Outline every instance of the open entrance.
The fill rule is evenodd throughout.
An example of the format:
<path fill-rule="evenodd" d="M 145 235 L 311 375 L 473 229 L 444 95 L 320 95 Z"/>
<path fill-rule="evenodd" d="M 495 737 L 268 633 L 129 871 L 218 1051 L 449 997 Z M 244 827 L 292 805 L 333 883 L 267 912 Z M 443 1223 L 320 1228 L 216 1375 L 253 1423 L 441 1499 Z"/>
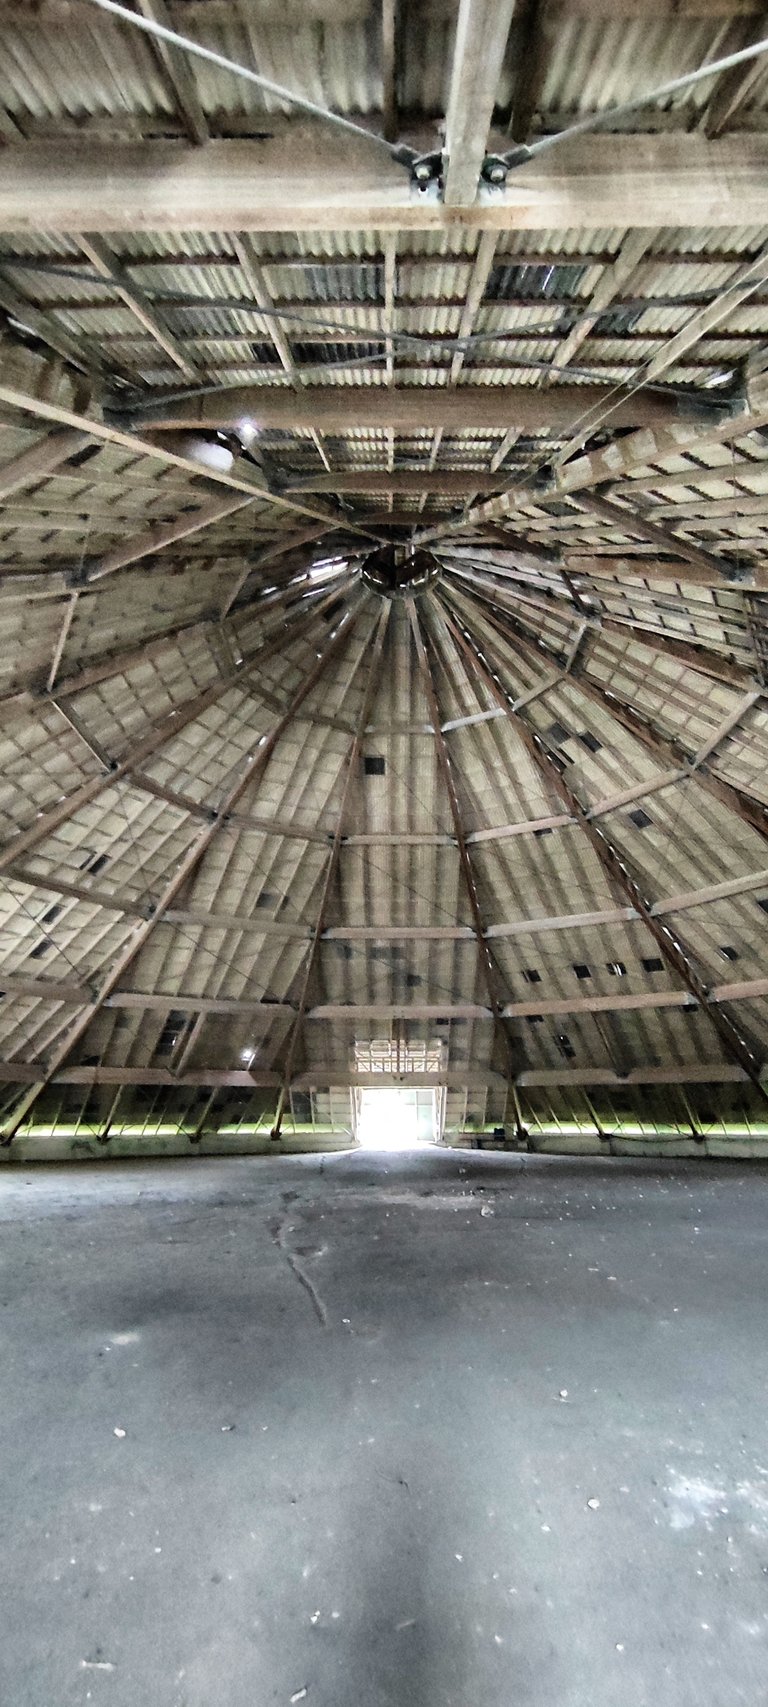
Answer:
<path fill-rule="evenodd" d="M 438 1097 L 434 1088 L 398 1087 L 358 1089 L 356 1093 L 356 1138 L 362 1149 L 398 1151 L 413 1149 L 424 1143 L 434 1142 L 439 1135 L 438 1122 Z"/>

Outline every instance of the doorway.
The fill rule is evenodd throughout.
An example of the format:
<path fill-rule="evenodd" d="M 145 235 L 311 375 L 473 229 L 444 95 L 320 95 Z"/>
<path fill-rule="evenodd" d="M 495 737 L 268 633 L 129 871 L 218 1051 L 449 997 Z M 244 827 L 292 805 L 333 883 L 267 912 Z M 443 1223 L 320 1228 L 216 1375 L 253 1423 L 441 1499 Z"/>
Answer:
<path fill-rule="evenodd" d="M 360 1148 L 382 1151 L 412 1150 L 422 1144 L 435 1142 L 438 1137 L 437 1096 L 434 1089 L 410 1087 L 361 1088 L 356 1092 L 355 1133 Z"/>

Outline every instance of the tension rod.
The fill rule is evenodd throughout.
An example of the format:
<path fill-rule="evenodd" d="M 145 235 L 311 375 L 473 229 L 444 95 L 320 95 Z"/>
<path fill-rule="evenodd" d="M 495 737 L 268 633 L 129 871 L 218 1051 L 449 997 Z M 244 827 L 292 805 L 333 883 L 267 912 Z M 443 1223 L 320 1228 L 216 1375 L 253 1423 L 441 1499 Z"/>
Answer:
<path fill-rule="evenodd" d="M 586 115 L 561 131 L 538 139 L 528 144 L 521 144 L 506 152 L 487 155 L 482 168 L 482 180 L 495 187 L 502 187 L 510 170 L 520 166 L 572 138 L 587 133 L 629 115 L 653 103 L 768 53 L 768 39 L 763 39 L 661 85 L 652 90 L 598 113 Z"/>
<path fill-rule="evenodd" d="M 394 144 L 379 134 L 285 87 L 218 52 L 203 45 L 152 19 L 144 17 L 114 0 L 89 0 L 99 9 L 187 54 L 200 58 L 293 106 L 385 150 L 392 159 L 407 168 L 417 188 L 425 189 L 438 178 L 442 169 L 442 157 L 439 152 L 422 154 L 405 144 Z"/>

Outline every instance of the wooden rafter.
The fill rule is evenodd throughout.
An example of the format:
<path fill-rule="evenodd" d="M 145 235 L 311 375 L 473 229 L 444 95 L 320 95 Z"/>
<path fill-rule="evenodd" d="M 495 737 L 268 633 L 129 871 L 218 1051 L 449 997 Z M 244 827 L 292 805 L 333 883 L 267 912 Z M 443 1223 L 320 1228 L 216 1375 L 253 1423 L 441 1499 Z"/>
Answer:
<path fill-rule="evenodd" d="M 288 630 L 281 628 L 276 635 L 243 656 L 241 662 L 224 672 L 212 686 L 188 696 L 167 713 L 114 766 L 108 759 L 98 772 L 75 790 L 35 817 L 28 829 L 19 833 L 0 849 L 0 870 L 21 859 L 84 806 L 125 777 L 133 774 L 152 755 L 227 693 L 234 684 L 247 681 L 250 675 L 271 656 L 283 649 L 288 638 L 300 637 L 315 621 L 318 615 L 336 599 L 339 590 L 335 589 L 320 600 Z"/>
<path fill-rule="evenodd" d="M 444 620 L 457 648 L 496 699 L 517 731 L 529 755 L 549 786 L 561 799 L 578 822 L 614 888 L 620 890 L 639 915 L 656 944 L 661 957 L 674 977 L 680 981 L 698 1005 L 705 1009 L 728 1057 L 739 1065 L 757 1088 L 762 1090 L 760 1061 L 754 1049 L 745 1042 L 740 1029 L 710 1001 L 706 977 L 697 969 L 695 956 L 668 928 L 659 925 L 652 903 L 629 872 L 624 856 L 618 852 L 604 832 L 592 825 L 588 813 L 549 755 L 535 729 L 529 723 L 525 712 L 513 711 L 505 691 L 474 642 L 465 625 L 462 629 L 446 606 Z"/>
<path fill-rule="evenodd" d="M 663 767 L 667 782 L 676 771 L 678 781 L 695 773 L 701 786 L 764 838 L 768 840 L 768 807 L 744 788 L 738 788 L 712 770 L 706 752 L 688 749 L 679 738 L 666 736 L 615 694 L 608 693 L 582 663 L 573 673 L 586 697 L 597 703 L 643 744 Z M 542 641 L 534 641 L 506 610 L 502 619 L 514 636 L 515 644 L 532 661 L 552 658 L 552 653 Z M 760 696 L 760 690 L 750 690 L 742 703 L 741 716 L 747 703 L 755 703 Z M 497 619 L 491 609 L 488 615 L 492 629 Z M 606 810 L 605 804 L 600 802 L 600 814 Z"/>
<path fill-rule="evenodd" d="M 133 929 L 96 993 L 81 1010 L 72 1027 L 68 1029 L 39 1078 L 15 1109 L 0 1141 L 6 1146 L 11 1142 L 42 1091 L 66 1062 L 93 1020 L 111 996 L 149 938 L 199 865 L 210 844 L 243 794 L 264 771 L 280 738 L 339 650 L 347 644 L 355 619 L 354 613 L 346 623 L 333 633 L 319 654 L 317 662 L 305 677 L 286 710 L 260 745 L 257 753 L 249 757 L 212 818 L 195 835 L 188 850 L 166 884 L 151 913 Z"/>
<path fill-rule="evenodd" d="M 136 144 L 74 144 L 63 151 L 57 143 L 35 142 L 5 148 L 0 194 L 0 229 L 17 233 L 33 228 L 76 233 L 209 229 L 214 208 L 219 230 L 282 230 L 288 208 L 292 230 L 443 229 L 451 223 L 451 208 L 436 200 L 414 202 L 406 172 L 373 148 L 301 122 L 280 126 L 264 141 L 212 141 L 202 149 L 157 140 Z M 641 152 L 633 135 L 581 136 L 553 161 L 545 157 L 515 172 L 495 199 L 462 206 L 462 222 L 481 228 L 552 231 L 557 226 L 603 228 L 678 226 L 682 207 L 690 225 L 724 228 L 763 224 L 768 138 L 746 133 L 709 141 L 699 134 L 645 135 Z M 487 85 L 478 105 L 465 104 L 473 168 L 486 145 L 481 113 L 489 111 Z M 465 164 L 458 190 L 473 198 L 476 185 Z"/>

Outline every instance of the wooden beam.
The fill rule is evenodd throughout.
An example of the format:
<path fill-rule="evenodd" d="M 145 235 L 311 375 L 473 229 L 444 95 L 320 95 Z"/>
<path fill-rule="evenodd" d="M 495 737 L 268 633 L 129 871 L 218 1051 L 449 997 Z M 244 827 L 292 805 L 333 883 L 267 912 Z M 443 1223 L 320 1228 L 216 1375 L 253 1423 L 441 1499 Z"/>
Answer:
<path fill-rule="evenodd" d="M 764 839 L 768 839 L 768 807 L 742 787 L 736 787 L 717 774 L 700 755 L 686 748 L 678 738 L 664 735 L 621 699 L 611 694 L 583 668 L 579 667 L 572 672 L 581 690 L 622 725 L 649 750 L 666 771 L 677 766 L 687 775 L 695 775 L 701 786 L 758 833 Z M 521 650 L 533 661 L 549 660 L 553 654 L 549 647 L 531 637 L 508 611 L 504 610 L 500 615 L 513 633 L 515 648 Z M 462 619 L 468 614 L 466 603 L 459 596 Z M 488 620 L 492 632 L 497 625 L 492 614 Z M 611 809 L 610 803 L 602 802 L 601 813 Z M 479 595 L 477 605 L 489 602 Z"/>
<path fill-rule="evenodd" d="M 42 310 L 14 288 L 5 275 L 10 266 L 10 260 L 6 258 L 0 276 L 0 306 L 20 326 L 31 332 L 52 352 L 96 381 L 104 382 L 107 368 L 103 353 L 81 337 L 70 333 L 59 323 L 55 306 Z M 116 372 L 127 378 L 126 370 L 113 363 L 110 378 Z"/>
<path fill-rule="evenodd" d="M 551 429 L 569 431 L 586 408 L 607 406 L 614 392 L 611 388 L 588 385 L 555 385 L 544 391 L 529 385 L 495 388 L 465 386 L 454 391 L 415 386 L 398 388 L 347 386 L 306 388 L 298 397 L 283 386 L 244 386 L 144 408 L 134 424 L 152 432 L 155 443 L 163 432 L 187 428 L 232 428 L 245 415 L 263 429 L 308 430 L 311 426 L 333 433 L 360 427 L 389 427 L 404 431 L 433 427 L 457 431 L 475 428 L 491 431 Z M 681 405 L 673 395 L 641 391 L 620 402 L 611 420 L 619 427 L 670 426 L 681 422 Z"/>
<path fill-rule="evenodd" d="M 133 773 L 141 764 L 228 692 L 234 683 L 245 682 L 258 665 L 284 648 L 289 635 L 293 638 L 302 635 L 337 595 L 335 588 L 287 630 L 283 624 L 277 634 L 243 657 L 241 663 L 226 671 L 209 687 L 191 695 L 167 713 L 119 760 L 114 768 L 102 768 L 79 787 L 33 818 L 28 828 L 0 846 L 0 871 L 21 859 L 77 811 L 122 778 Z M 302 598 L 298 589 L 297 600 Z"/>
<path fill-rule="evenodd" d="M 199 146 L 209 141 L 210 133 L 198 93 L 193 71 L 194 61 L 177 47 L 156 37 L 147 37 L 149 47 L 164 73 L 174 103 L 191 142 Z M 135 0 L 136 8 L 149 20 L 171 29 L 175 26 L 164 0 Z"/>
<path fill-rule="evenodd" d="M 613 303 L 618 295 L 630 289 L 633 294 L 638 294 L 645 259 L 652 240 L 650 233 L 642 229 L 626 233 L 615 261 L 603 270 L 585 311 L 581 314 L 562 344 L 557 344 L 555 360 L 558 372 L 570 362 L 591 334 L 602 313 Z"/>
<path fill-rule="evenodd" d="M 204 996 L 182 991 L 164 992 L 124 990 L 117 988 L 98 1004 L 109 1010 L 164 1013 L 174 1009 L 188 1014 L 241 1016 L 292 1024 L 294 1030 L 298 1020 L 339 1022 L 449 1019 L 493 1020 L 495 1010 L 482 1003 L 448 1001 L 429 1003 L 320 1003 L 300 1009 L 292 1002 Z M 687 989 L 547 998 L 543 996 L 503 1003 L 500 1013 L 502 1019 L 526 1018 L 534 1014 L 550 1017 L 596 1013 L 655 1011 L 720 1006 L 731 1002 L 761 1000 L 768 996 L 768 977 L 712 986 L 696 997 Z M 3 974 L 3 992 L 68 1007 L 82 1008 L 94 1002 L 88 986 Z"/>
<path fill-rule="evenodd" d="M 516 1085 L 523 1089 L 574 1088 L 590 1084 L 625 1090 L 631 1086 L 694 1084 L 708 1085 L 745 1084 L 748 1076 L 739 1066 L 716 1063 L 710 1065 L 638 1066 L 622 1074 L 602 1064 L 568 1069 L 525 1069 L 517 1076 Z M 101 1086 L 142 1086 L 160 1089 L 214 1088 L 248 1090 L 279 1087 L 279 1074 L 265 1070 L 221 1070 L 205 1068 L 174 1072 L 171 1068 L 147 1068 L 116 1066 L 66 1067 L 52 1077 L 51 1083 L 58 1085 Z M 294 1089 L 366 1087 L 375 1088 L 407 1083 L 414 1088 L 481 1089 L 500 1081 L 500 1076 L 488 1070 L 483 1073 L 450 1071 L 432 1074 L 409 1071 L 398 1079 L 391 1073 L 351 1073 L 346 1063 L 321 1063 L 294 1078 Z M 0 1082 L 18 1085 L 32 1084 L 36 1069 L 18 1061 L 0 1062 Z"/>
<path fill-rule="evenodd" d="M 657 946 L 662 959 L 671 973 L 706 1012 L 727 1055 L 741 1067 L 760 1090 L 761 1063 L 737 1027 L 710 1001 L 708 987 L 689 948 L 658 921 L 652 910 L 652 905 L 628 870 L 624 856 L 616 851 L 603 829 L 594 826 L 580 800 L 549 755 L 535 728 L 531 728 L 524 713 L 512 711 L 506 691 L 483 655 L 449 610 L 445 609 L 444 621 L 459 653 L 478 674 L 516 729 L 530 757 L 543 777 L 577 820 L 612 885 L 624 894 L 629 904 L 637 911 Z"/>
<path fill-rule="evenodd" d="M 89 433 L 75 428 L 64 428 L 47 434 L 0 468 L 0 500 L 5 500 L 18 491 L 44 479 L 78 452 L 93 442 Z"/>
<path fill-rule="evenodd" d="M 54 1051 L 40 1077 L 13 1111 L 1 1141 L 4 1146 L 9 1145 L 41 1092 L 65 1063 L 105 1003 L 118 989 L 123 976 L 199 865 L 210 844 L 245 791 L 264 771 L 280 738 L 327 667 L 329 661 L 347 642 L 355 620 L 355 615 L 329 638 L 283 714 L 274 725 L 254 756 L 249 757 L 212 819 L 199 830 L 165 886 L 150 915 L 134 927 L 95 994 L 81 1011 Z"/>
<path fill-rule="evenodd" d="M 260 308 L 269 311 L 274 309 L 274 300 L 270 290 L 258 250 L 250 234 L 245 232 L 233 235 L 232 242 L 241 272 L 253 296 L 254 303 Z M 288 336 L 279 319 L 268 311 L 263 322 L 265 335 L 273 343 L 282 367 L 296 390 L 300 390 L 304 383 L 294 359 Z M 324 466 L 330 473 L 330 463 L 320 436 L 313 427 L 309 432 Z"/>
<path fill-rule="evenodd" d="M 349 494 L 362 494 L 390 492 L 401 495 L 417 496 L 424 493 L 453 497 L 467 497 L 476 492 L 490 492 L 498 490 L 503 481 L 503 477 L 478 471 L 438 468 L 427 470 L 396 468 L 392 470 L 366 469 L 357 471 L 347 471 L 290 478 L 282 489 L 287 492 L 311 492 Z M 768 507 L 768 495 L 765 500 L 766 511 Z"/>
<path fill-rule="evenodd" d="M 444 203 L 447 208 L 470 207 L 475 201 L 488 142 L 496 94 L 516 0 L 459 0 L 459 4 L 446 115 L 445 144 Z"/>
<path fill-rule="evenodd" d="M 408 597 L 406 604 L 435 739 L 438 764 L 448 798 L 462 876 L 469 906 L 478 953 L 478 968 L 486 987 L 490 1005 L 489 1012 L 495 1023 L 495 1030 L 501 1047 L 503 1064 L 511 1079 L 518 1067 L 517 1053 L 507 1028 L 503 1023 L 505 995 L 502 973 L 493 952 L 488 946 L 477 884 L 462 820 L 460 803 L 451 758 L 442 731 L 440 710 L 428 651 L 414 599 Z"/>
<path fill-rule="evenodd" d="M 597 633 L 616 634 L 626 642 L 633 640 L 649 650 L 664 657 L 673 658 L 706 676 L 745 691 L 757 683 L 756 673 L 705 644 L 685 641 L 666 631 L 645 626 L 641 615 L 636 612 L 624 618 L 607 617 L 602 610 L 590 619 L 590 629 Z M 492 572 L 494 568 L 479 561 L 476 571 L 468 567 L 465 558 L 456 556 L 447 565 L 447 572 L 451 577 L 478 587 L 482 592 L 494 594 L 500 606 L 519 616 L 524 604 L 552 615 L 556 609 L 551 602 L 521 596 L 516 579 Z M 639 561 L 632 569 L 633 576 L 645 573 Z M 562 610 L 559 614 L 573 621 L 575 614 Z M 590 568 L 585 564 L 578 572 L 588 577 Z M 665 580 L 670 578 L 670 566 L 666 566 Z M 718 585 L 708 576 L 707 585 Z"/>
<path fill-rule="evenodd" d="M 638 538 L 654 545 L 660 553 L 669 553 L 698 569 L 727 581 L 740 582 L 743 578 L 743 571 L 739 565 L 706 550 L 669 529 L 661 527 L 646 516 L 631 510 L 623 504 L 616 504 L 594 493 L 579 492 L 573 494 L 573 502 L 608 526 L 625 535 L 627 539 Z"/>
<path fill-rule="evenodd" d="M 150 304 L 144 293 L 121 267 L 101 237 L 93 233 L 79 235 L 79 246 L 99 275 L 174 364 L 188 379 L 195 377 L 195 366 L 184 356 L 176 339 L 170 331 L 162 314 Z"/>
<path fill-rule="evenodd" d="M 706 107 L 703 127 L 707 136 L 715 138 L 721 136 L 735 120 L 756 87 L 764 81 L 766 73 L 765 60 L 756 59 L 734 67 L 717 77 Z M 738 18 L 733 21 L 725 37 L 718 47 L 718 56 L 725 56 L 764 39 L 768 33 L 768 13 L 763 5 L 758 16 Z"/>
<path fill-rule="evenodd" d="M 370 657 L 364 660 L 367 678 L 354 736 L 346 756 L 339 812 L 322 882 L 320 898 L 312 936 L 301 979 L 297 1010 L 287 1042 L 280 1090 L 271 1135 L 272 1140 L 279 1140 L 284 1114 L 289 1100 L 294 1061 L 301 1040 L 303 1021 L 308 1015 L 309 992 L 320 949 L 333 885 L 337 874 L 351 790 L 357 775 L 371 705 L 379 684 L 379 669 L 391 612 L 391 604 L 385 601 L 379 617 Z"/>
<path fill-rule="evenodd" d="M 385 158 L 380 147 L 339 137 L 320 126 L 272 120 L 265 140 L 209 142 L 204 149 L 166 141 L 133 144 L 70 142 L 12 144 L 4 150 L 0 197 L 0 229 L 18 234 L 40 231 L 75 233 L 210 230 L 213 209 L 218 230 L 246 230 L 446 229 L 455 222 L 452 206 L 414 194 L 403 167 Z M 505 190 L 485 194 L 462 210 L 462 223 L 477 228 L 532 231 L 558 228 L 679 227 L 682 209 L 688 224 L 722 229 L 765 224 L 765 184 L 768 171 L 768 136 L 733 134 L 711 142 L 698 133 L 652 135 L 586 135 L 510 173 Z M 454 105 L 455 123 L 468 123 L 473 166 L 479 156 L 482 109 L 493 101 L 496 65 L 478 105 Z M 469 188 L 469 170 L 465 167 L 458 190 Z M 434 147 L 434 133 L 425 134 L 424 145 Z M 504 0 L 498 11 L 505 18 L 510 0 Z M 463 132 L 453 131 L 454 152 Z"/>
<path fill-rule="evenodd" d="M 148 532 L 115 548 L 101 559 L 85 567 L 84 578 L 88 583 L 95 582 L 123 568 L 163 551 L 169 546 L 223 520 L 253 502 L 259 493 L 249 497 L 237 492 L 222 498 L 216 498 L 197 510 L 185 513 L 179 518 L 165 525 L 152 527 Z"/>
<path fill-rule="evenodd" d="M 513 23 L 513 38 L 516 49 L 510 132 L 515 141 L 523 143 L 528 140 L 543 88 L 556 33 L 547 0 L 524 0 L 522 5 L 517 6 Z"/>

